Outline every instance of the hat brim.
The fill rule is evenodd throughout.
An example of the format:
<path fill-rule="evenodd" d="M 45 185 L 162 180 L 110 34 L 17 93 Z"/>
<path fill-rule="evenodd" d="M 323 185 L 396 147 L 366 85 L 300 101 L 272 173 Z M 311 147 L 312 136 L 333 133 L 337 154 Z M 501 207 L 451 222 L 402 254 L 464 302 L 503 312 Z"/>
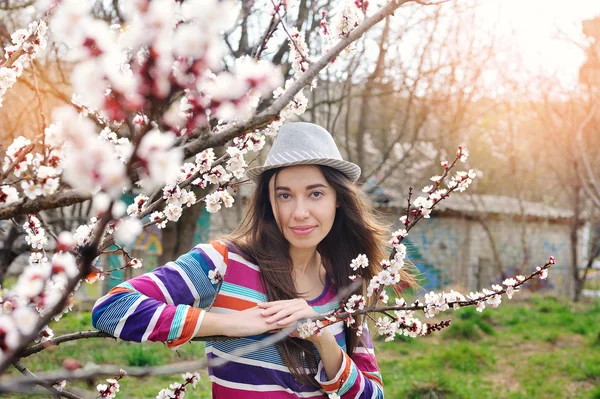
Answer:
<path fill-rule="evenodd" d="M 360 176 L 361 172 L 361 168 L 357 165 L 351 162 L 329 158 L 317 158 L 313 159 L 302 160 L 281 164 L 275 164 L 247 169 L 246 174 L 249 179 L 255 183 L 259 181 L 261 174 L 266 171 L 272 169 L 300 165 L 321 165 L 330 167 L 344 173 L 351 181 L 356 182 Z"/>

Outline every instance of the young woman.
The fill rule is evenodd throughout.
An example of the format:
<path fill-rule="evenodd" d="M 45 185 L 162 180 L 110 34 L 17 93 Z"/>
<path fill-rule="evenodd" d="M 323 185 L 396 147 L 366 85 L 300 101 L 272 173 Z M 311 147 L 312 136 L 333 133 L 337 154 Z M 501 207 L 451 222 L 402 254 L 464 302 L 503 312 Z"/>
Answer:
<path fill-rule="evenodd" d="M 94 327 L 126 341 L 163 341 L 173 349 L 196 337 L 222 335 L 233 337 L 228 340 L 206 341 L 207 358 L 228 360 L 224 365 L 209 369 L 214 398 L 311 398 L 316 397 L 383 398 L 382 382 L 368 329 L 364 328 L 361 334 L 339 322 L 327 326 L 322 333 L 303 340 L 295 334 L 284 341 L 238 357 L 236 350 L 271 336 L 271 332 L 290 326 L 299 320 L 335 310 L 340 302 L 335 293 L 351 283 L 350 276 L 357 273 L 350 268 L 351 261 L 360 254 L 368 255 L 369 266 L 358 271 L 363 278 L 363 294 L 370 278 L 378 272 L 379 261 L 385 258 L 386 230 L 377 222 L 355 183 L 360 174 L 359 166 L 343 160 L 330 134 L 319 126 L 307 123 L 289 123 L 282 127 L 264 166 L 247 170 L 248 177 L 257 184 L 245 218 L 231 235 L 222 240 L 199 245 L 173 262 L 120 284 L 96 302 L 92 315 Z M 410 285 L 416 283 L 413 276 L 403 271 L 403 283 Z M 362 325 L 362 318 L 358 317 L 356 326 Z"/>

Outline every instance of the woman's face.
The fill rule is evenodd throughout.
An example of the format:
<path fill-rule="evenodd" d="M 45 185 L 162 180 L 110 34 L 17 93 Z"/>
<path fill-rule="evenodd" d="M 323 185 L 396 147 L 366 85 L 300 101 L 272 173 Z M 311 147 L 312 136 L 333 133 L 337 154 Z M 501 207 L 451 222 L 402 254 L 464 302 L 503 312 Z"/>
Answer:
<path fill-rule="evenodd" d="M 291 246 L 299 249 L 314 248 L 324 239 L 331 229 L 335 218 L 337 203 L 335 190 L 328 184 L 319 167 L 314 165 L 300 165 L 284 168 L 271 178 L 269 185 L 270 200 L 277 224 Z"/>

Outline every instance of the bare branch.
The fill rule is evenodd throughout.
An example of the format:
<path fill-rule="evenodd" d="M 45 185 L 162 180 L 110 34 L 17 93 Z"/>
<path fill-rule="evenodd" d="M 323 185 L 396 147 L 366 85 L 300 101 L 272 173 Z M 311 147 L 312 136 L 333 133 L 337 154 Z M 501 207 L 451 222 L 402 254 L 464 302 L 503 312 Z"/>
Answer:
<path fill-rule="evenodd" d="M 82 399 L 81 397 L 69 392 L 65 391 L 60 391 L 53 386 L 53 382 L 47 382 L 41 380 L 19 361 L 17 360 L 13 362 L 13 366 L 19 370 L 23 375 L 31 378 L 37 380 L 36 384 L 39 385 L 49 391 L 53 396 L 57 397 L 63 397 L 71 399 Z"/>
<path fill-rule="evenodd" d="M 205 140 L 195 140 L 187 144 L 184 148 L 186 157 L 196 154 L 207 148 L 222 145 L 228 141 L 240 135 L 266 126 L 277 118 L 279 113 L 293 98 L 300 90 L 310 83 L 319 72 L 329 64 L 329 62 L 339 55 L 343 49 L 359 38 L 368 30 L 387 16 L 391 14 L 404 4 L 413 0 L 398 0 L 396 1 L 391 1 L 370 17 L 366 19 L 346 37 L 342 39 L 317 61 L 303 74 L 296 81 L 283 95 L 277 98 L 275 102 L 264 111 L 247 121 L 241 122 L 209 137 Z"/>
<path fill-rule="evenodd" d="M 34 214 L 44 210 L 58 208 L 86 201 L 91 199 L 91 195 L 80 191 L 81 190 L 68 190 L 57 193 L 53 195 L 37 199 L 35 202 L 30 201 L 26 198 L 21 199 L 18 203 L 12 204 L 8 206 L 0 207 L 0 220 L 5 220 L 19 215 L 28 214 Z"/>

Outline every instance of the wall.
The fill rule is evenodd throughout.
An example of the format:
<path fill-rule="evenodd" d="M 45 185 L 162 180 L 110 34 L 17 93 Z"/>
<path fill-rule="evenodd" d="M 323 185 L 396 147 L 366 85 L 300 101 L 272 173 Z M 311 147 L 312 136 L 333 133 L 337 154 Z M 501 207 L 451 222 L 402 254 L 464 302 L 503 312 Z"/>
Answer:
<path fill-rule="evenodd" d="M 467 293 L 501 282 L 501 277 L 495 266 L 492 248 L 488 236 L 480 223 L 476 220 L 457 216 L 435 216 L 419 223 L 407 238 L 408 256 L 424 275 L 423 285 L 425 289 L 455 288 Z M 524 224 L 525 231 L 522 235 L 522 224 L 506 217 L 491 217 L 488 223 L 497 247 L 504 270 L 509 277 L 519 274 L 525 275 L 533 271 L 537 265 L 543 264 L 552 254 L 556 259 L 556 263 L 552 268 L 547 281 L 539 280 L 534 284 L 529 284 L 527 289 L 538 290 L 551 290 L 559 295 L 571 297 L 574 286 L 571 274 L 571 251 L 569 243 L 569 226 L 565 223 L 551 223 L 547 221 L 529 221 Z M 388 213 L 386 217 L 393 223 L 397 223 L 397 216 Z M 522 241 L 524 237 L 526 252 L 524 252 Z M 396 224 L 394 228 L 400 227 Z"/>

